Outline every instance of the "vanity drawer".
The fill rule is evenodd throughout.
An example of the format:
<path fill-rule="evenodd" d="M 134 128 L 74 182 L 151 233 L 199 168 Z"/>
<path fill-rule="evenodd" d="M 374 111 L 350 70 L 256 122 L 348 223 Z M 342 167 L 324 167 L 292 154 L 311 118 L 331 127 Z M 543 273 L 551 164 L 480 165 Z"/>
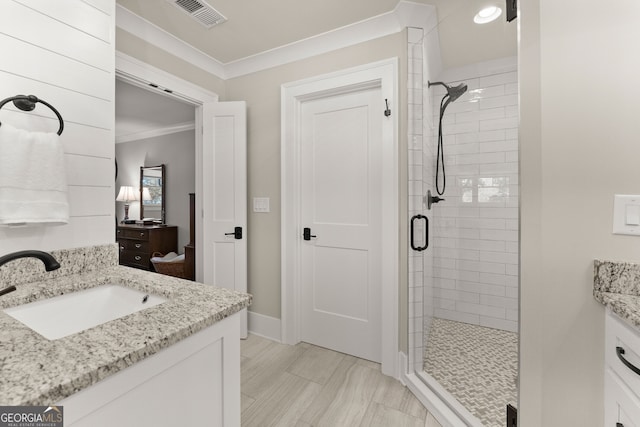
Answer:
<path fill-rule="evenodd" d="M 149 242 L 147 241 L 132 240 L 124 239 L 119 239 L 118 242 L 120 251 L 144 252 L 149 253 Z"/>
<path fill-rule="evenodd" d="M 606 371 L 605 376 L 605 427 L 640 427 L 640 401 L 637 397 L 613 371 Z"/>
<path fill-rule="evenodd" d="M 117 231 L 118 238 L 122 238 L 142 240 L 149 240 L 149 230 L 141 229 L 120 229 L 120 227 Z"/>
<path fill-rule="evenodd" d="M 607 310 L 605 325 L 605 363 L 628 387 L 640 400 L 640 375 L 628 367 L 621 359 L 622 358 L 640 370 L 640 334 L 633 327 L 629 325 L 612 313 Z"/>

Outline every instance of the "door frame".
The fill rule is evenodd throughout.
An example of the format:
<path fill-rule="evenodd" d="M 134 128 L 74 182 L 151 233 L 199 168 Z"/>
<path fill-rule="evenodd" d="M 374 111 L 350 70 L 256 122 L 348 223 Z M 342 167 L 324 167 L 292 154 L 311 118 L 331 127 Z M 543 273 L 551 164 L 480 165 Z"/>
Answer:
<path fill-rule="evenodd" d="M 162 95 L 177 99 L 195 106 L 195 189 L 196 195 L 203 194 L 203 170 L 202 163 L 197 160 L 202 159 L 203 147 L 203 137 L 202 133 L 203 119 L 203 104 L 207 102 L 216 102 L 220 99 L 217 94 L 158 68 L 116 50 L 115 71 L 115 78 L 147 90 L 153 91 Z M 202 197 L 196 197 L 196 213 L 195 217 L 196 227 L 196 242 L 202 239 L 203 214 Z M 196 281 L 203 282 L 203 274 L 202 251 L 196 251 Z M 169 88 L 172 92 L 165 92 L 165 88 Z M 157 88 L 153 88 L 152 84 L 157 85 Z"/>
<path fill-rule="evenodd" d="M 281 278 L 281 334 L 283 343 L 292 344 L 300 343 L 300 256 L 301 250 L 300 237 L 302 233 L 301 214 L 300 163 L 301 107 L 304 102 L 371 88 L 380 88 L 383 99 L 388 99 L 391 116 L 384 116 L 385 104 L 379 105 L 382 118 L 382 220 L 381 311 L 382 373 L 398 378 L 398 373 L 399 229 L 399 167 L 398 118 L 399 114 L 398 89 L 398 57 L 385 60 L 285 84 L 281 88 Z"/>

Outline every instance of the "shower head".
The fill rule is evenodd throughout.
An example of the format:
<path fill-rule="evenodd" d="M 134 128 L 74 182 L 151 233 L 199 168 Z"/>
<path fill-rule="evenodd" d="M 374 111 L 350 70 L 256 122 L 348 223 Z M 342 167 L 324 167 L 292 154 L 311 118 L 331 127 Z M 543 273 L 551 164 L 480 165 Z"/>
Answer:
<path fill-rule="evenodd" d="M 447 94 L 443 97 L 441 104 L 441 110 L 443 113 L 449 103 L 453 102 L 463 95 L 467 90 L 467 85 L 463 83 L 452 87 L 443 82 L 428 82 L 428 87 L 431 87 L 433 85 L 439 85 L 443 86 L 447 90 Z"/>
<path fill-rule="evenodd" d="M 443 82 L 428 82 L 428 87 L 431 87 L 433 85 L 439 85 L 443 86 L 447 90 L 447 94 L 445 94 L 449 96 L 449 102 L 453 102 L 459 98 L 463 94 L 467 91 L 467 85 L 463 83 L 456 86 L 452 87 Z"/>
<path fill-rule="evenodd" d="M 454 102 L 456 100 L 467 91 L 467 85 L 463 83 L 460 84 L 454 87 L 447 87 L 447 91 L 449 96 L 449 100 L 450 102 Z"/>
<path fill-rule="evenodd" d="M 448 104 L 455 101 L 467 91 L 467 85 L 463 83 L 456 86 L 452 87 L 443 82 L 433 82 L 428 81 L 428 87 L 435 85 L 441 85 L 448 91 L 441 100 L 440 105 L 439 127 L 438 134 L 438 148 L 436 166 L 436 188 L 438 195 L 443 195 L 445 190 L 446 182 L 444 159 L 442 123 L 444 113 Z M 442 190 L 440 187 L 440 170 L 442 170 Z"/>

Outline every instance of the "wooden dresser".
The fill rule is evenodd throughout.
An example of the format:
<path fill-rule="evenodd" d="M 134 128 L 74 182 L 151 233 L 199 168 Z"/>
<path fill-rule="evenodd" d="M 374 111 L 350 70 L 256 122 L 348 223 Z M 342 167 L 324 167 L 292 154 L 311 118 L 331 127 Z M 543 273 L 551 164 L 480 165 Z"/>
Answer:
<path fill-rule="evenodd" d="M 153 267 L 150 260 L 154 252 L 161 252 L 163 255 L 169 252 L 177 252 L 177 226 L 159 226 L 127 225 L 119 224 L 116 231 L 119 248 L 119 264 L 151 271 L 154 271 Z"/>

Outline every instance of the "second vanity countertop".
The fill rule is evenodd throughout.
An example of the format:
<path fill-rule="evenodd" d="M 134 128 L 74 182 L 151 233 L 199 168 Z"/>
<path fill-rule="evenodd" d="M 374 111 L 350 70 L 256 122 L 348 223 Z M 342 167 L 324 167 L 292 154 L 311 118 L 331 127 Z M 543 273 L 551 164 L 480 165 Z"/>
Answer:
<path fill-rule="evenodd" d="M 608 308 L 614 313 L 640 330 L 640 264 L 636 264 L 627 262 L 619 262 L 596 260 L 594 262 L 594 281 L 593 292 L 594 298 Z"/>
<path fill-rule="evenodd" d="M 75 274 L 20 285 L 17 290 L 0 298 L 0 405 L 51 405 L 221 320 L 251 305 L 251 295 L 121 266 L 110 266 L 90 272 Z M 48 340 L 2 311 L 6 308 L 89 288 L 105 284 L 119 284 L 148 293 L 166 297 L 169 301 L 57 340 Z"/>

